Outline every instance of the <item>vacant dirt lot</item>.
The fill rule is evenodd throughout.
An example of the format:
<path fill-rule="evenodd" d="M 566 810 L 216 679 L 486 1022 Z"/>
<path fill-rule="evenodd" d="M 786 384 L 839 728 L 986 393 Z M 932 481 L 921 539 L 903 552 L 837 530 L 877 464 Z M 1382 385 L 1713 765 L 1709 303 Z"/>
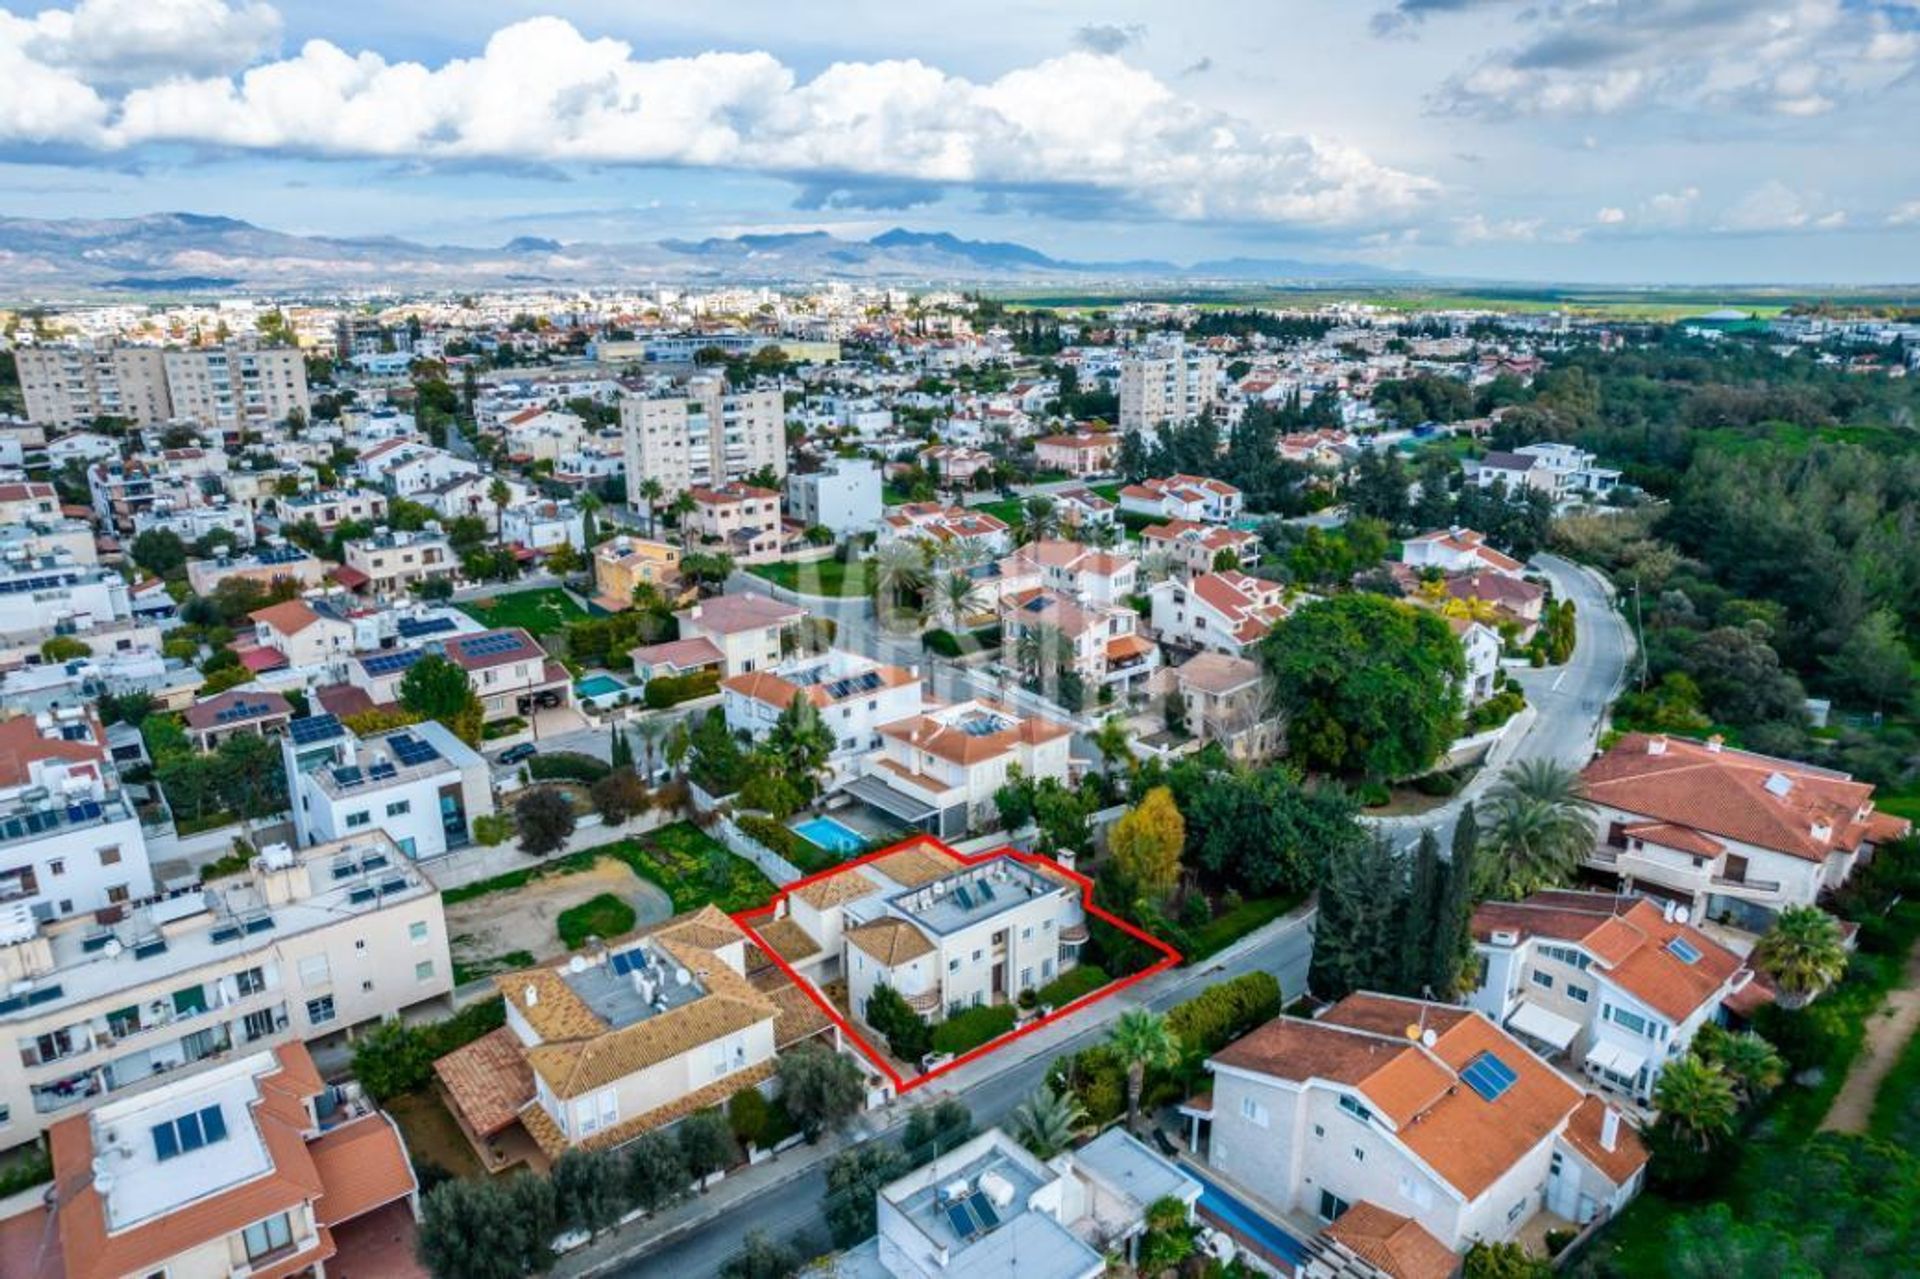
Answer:
<path fill-rule="evenodd" d="M 561 912 L 603 893 L 613 893 L 633 906 L 640 927 L 670 917 L 671 901 L 662 889 L 638 877 L 624 862 L 602 857 L 589 870 L 537 879 L 520 888 L 463 901 L 446 908 L 448 936 L 457 939 L 456 958 L 472 961 L 523 951 L 543 959 L 563 952 L 555 919 Z"/>

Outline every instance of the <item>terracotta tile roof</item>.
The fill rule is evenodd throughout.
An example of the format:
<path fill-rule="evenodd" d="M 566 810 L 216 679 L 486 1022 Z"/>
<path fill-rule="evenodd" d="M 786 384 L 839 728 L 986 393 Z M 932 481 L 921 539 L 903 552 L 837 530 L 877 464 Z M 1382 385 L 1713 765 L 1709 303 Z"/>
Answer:
<path fill-rule="evenodd" d="M 1873 787 L 1840 773 L 1680 738 L 1654 738 L 1637 733 L 1628 735 L 1582 772 L 1590 800 L 1598 804 L 1811 861 L 1823 861 L 1830 852 L 1854 850 L 1867 836 Z"/>
<path fill-rule="evenodd" d="M 921 715 L 879 727 L 877 731 L 883 735 L 907 740 L 913 747 L 954 763 L 969 765 L 998 757 L 1020 744 L 1036 745 L 1069 735 L 1071 730 L 1066 726 L 1038 716 L 1024 718 L 994 703 L 977 700 L 980 707 L 1007 720 L 1009 727 L 997 733 L 971 734 L 932 715 Z"/>
<path fill-rule="evenodd" d="M 823 1011 L 801 990 L 790 981 L 769 991 L 767 995 L 779 1010 L 775 1023 L 775 1050 L 784 1050 L 792 1045 L 828 1029 L 833 1024 Z"/>
<path fill-rule="evenodd" d="M 452 1102 L 476 1134 L 487 1137 L 512 1123 L 521 1109 L 535 1096 L 534 1080 L 519 1040 L 511 1029 L 503 1026 L 436 1060 L 434 1070 Z"/>
<path fill-rule="evenodd" d="M 756 928 L 759 938 L 781 958 L 789 963 L 795 963 L 820 953 L 821 948 L 815 939 L 788 916 Z"/>
<path fill-rule="evenodd" d="M 182 712 L 182 718 L 189 727 L 202 730 L 229 727 L 282 717 L 291 717 L 292 709 L 286 698 L 275 692 L 229 690 L 197 703 Z M 221 713 L 230 711 L 245 712 L 224 720 L 220 719 Z"/>
<path fill-rule="evenodd" d="M 675 1101 L 598 1131 L 576 1144 L 585 1149 L 606 1149 L 625 1144 L 643 1133 L 674 1122 L 698 1111 L 721 1103 L 744 1088 L 757 1086 L 773 1076 L 776 1064 L 769 1060 L 727 1076 L 687 1093 Z M 556 1157 L 569 1148 L 568 1140 L 544 1109 L 535 1101 L 521 1113 L 522 1124 L 548 1157 Z"/>
<path fill-rule="evenodd" d="M 855 868 L 850 867 L 805 884 L 795 890 L 793 894 L 816 909 L 824 911 L 871 895 L 880 891 L 878 885 Z"/>
<path fill-rule="evenodd" d="M 1368 1201 L 1360 1201 L 1321 1232 L 1391 1279 L 1451 1279 L 1463 1264 L 1459 1256 L 1413 1219 L 1394 1213 Z"/>
<path fill-rule="evenodd" d="M 854 701 L 871 695 L 874 690 L 863 689 L 836 700 L 829 691 L 830 681 L 804 685 L 796 684 L 773 672 L 757 671 L 733 675 L 722 681 L 722 687 L 754 700 L 783 710 L 790 706 L 795 696 L 803 696 L 816 707 L 825 708 L 835 705 L 837 701 Z M 881 679 L 879 687 L 889 689 L 917 682 L 917 678 L 904 668 L 878 663 L 870 671 Z"/>
<path fill-rule="evenodd" d="M 702 637 L 688 640 L 678 640 L 632 649 L 629 654 L 630 660 L 650 666 L 666 666 L 681 670 L 721 664 L 725 655 L 709 640 Z"/>
<path fill-rule="evenodd" d="M 371 1113 L 325 1133 L 307 1146 L 325 1189 L 314 1209 L 321 1225 L 334 1226 L 416 1192 L 417 1184 L 399 1134 L 391 1119 L 383 1113 Z"/>
<path fill-rule="evenodd" d="M 783 625 L 805 617 L 805 610 L 755 593 L 718 595 L 677 614 L 683 624 L 704 632 L 724 635 Z"/>
<path fill-rule="evenodd" d="M 917 842 L 874 859 L 869 865 L 904 888 L 913 888 L 945 877 L 962 868 L 964 864 L 945 849 L 927 842 Z"/>
<path fill-rule="evenodd" d="M 34 715 L 21 715 L 0 721 L 0 786 L 25 786 L 31 781 L 31 765 L 36 762 L 59 760 L 72 765 L 94 764 L 102 767 L 107 757 L 104 729 L 92 711 L 88 711 L 84 721 L 90 729 L 90 740 L 82 741 L 42 737 Z"/>
<path fill-rule="evenodd" d="M 1258 683 L 1261 677 L 1261 666 L 1253 660 L 1212 651 L 1208 651 L 1196 655 L 1174 671 L 1181 684 L 1217 695 L 1229 693 Z"/>
<path fill-rule="evenodd" d="M 444 644 L 446 657 L 465 670 L 471 671 L 491 668 L 506 664 L 531 660 L 545 661 L 546 653 L 526 631 L 520 628 L 504 628 L 447 638 Z M 501 648 L 496 645 L 501 637 L 513 639 L 514 647 Z"/>
<path fill-rule="evenodd" d="M 1601 1140 L 1605 1115 L 1610 1106 L 1601 1096 L 1589 1094 L 1570 1117 L 1562 1137 L 1585 1160 L 1617 1186 L 1623 1185 L 1649 1161 L 1649 1153 L 1634 1122 L 1623 1115 L 1620 1120 L 1613 1150 L 1607 1150 Z"/>
<path fill-rule="evenodd" d="M 319 614 L 304 600 L 291 599 L 253 611 L 249 616 L 256 622 L 265 623 L 278 633 L 289 636 L 294 635 L 323 620 Z"/>
<path fill-rule="evenodd" d="M 847 942 L 863 951 L 885 967 L 891 968 L 931 954 L 936 949 L 921 930 L 906 920 L 884 916 L 870 923 L 846 930 L 845 937 Z"/>

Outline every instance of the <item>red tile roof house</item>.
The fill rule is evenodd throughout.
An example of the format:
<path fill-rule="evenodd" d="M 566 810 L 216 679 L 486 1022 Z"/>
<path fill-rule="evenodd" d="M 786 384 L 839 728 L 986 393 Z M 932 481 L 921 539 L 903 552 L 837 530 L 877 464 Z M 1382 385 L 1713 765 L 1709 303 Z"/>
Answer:
<path fill-rule="evenodd" d="M 1120 507 L 1123 513 L 1164 518 L 1175 521 L 1186 520 L 1225 523 L 1240 516 L 1244 509 L 1244 495 L 1238 488 L 1221 480 L 1185 475 L 1177 475 L 1164 479 L 1151 478 L 1124 487 L 1119 491 Z"/>
<path fill-rule="evenodd" d="M 1694 919 L 1708 919 L 1756 933 L 1765 931 L 1784 906 L 1815 904 L 1842 885 L 1877 846 L 1907 835 L 1911 823 L 1874 809 L 1874 787 L 1838 772 L 1725 747 L 1718 737 L 1703 741 L 1635 733 L 1625 736 L 1582 773 L 1596 826 L 1596 847 L 1586 860 L 1587 868 L 1627 892 L 1640 891 L 1687 907 Z"/>
<path fill-rule="evenodd" d="M 1170 577 L 1155 584 L 1148 592 L 1152 602 L 1152 627 L 1162 642 L 1235 656 L 1248 655 L 1276 624 L 1291 613 L 1287 587 L 1232 570 L 1197 574 L 1189 582 Z"/>
<path fill-rule="evenodd" d="M 1157 552 L 1165 553 L 1176 570 L 1187 576 L 1210 573 L 1222 551 L 1231 551 L 1242 568 L 1258 561 L 1260 553 L 1259 537 L 1252 532 L 1198 523 L 1183 519 L 1174 519 L 1145 529 L 1139 535 L 1143 554 Z"/>
<path fill-rule="evenodd" d="M 271 1279 L 338 1270 L 345 1274 L 421 1275 L 412 1258 L 385 1245 L 394 1229 L 411 1236 L 417 1205 L 417 1186 L 399 1130 L 379 1111 L 321 1119 L 319 1102 L 327 1090 L 303 1045 L 297 1042 L 232 1060 L 56 1124 L 49 1134 L 54 1176 L 51 1207 L 36 1208 L 56 1246 L 28 1267 L 2 1256 L 5 1273 L 31 1279 L 63 1272 L 67 1279 L 123 1279 L 127 1276 L 241 1275 Z"/>
<path fill-rule="evenodd" d="M 1550 1058 L 1564 1054 L 1568 1069 L 1580 1069 L 1601 1088 L 1646 1104 L 1664 1065 L 1685 1051 L 1703 1025 L 1743 1022 L 1776 996 L 1739 955 L 1682 918 L 1682 908 L 1643 897 L 1548 889 L 1518 902 L 1485 902 L 1476 909 L 1471 923 L 1476 952 L 1483 966 L 1479 988 L 1466 1001 Z"/>
<path fill-rule="evenodd" d="M 1079 478 L 1107 474 L 1113 470 L 1120 446 L 1120 437 L 1114 433 L 1085 435 L 1053 435 L 1041 437 L 1034 441 L 1036 463 L 1042 470 L 1057 471 Z"/>
<path fill-rule="evenodd" d="M 1537 1215 L 1578 1225 L 1622 1210 L 1641 1188 L 1648 1155 L 1635 1127 L 1600 1097 L 1583 1091 L 1478 1012 L 1456 1006 L 1356 992 L 1314 1020 L 1282 1015 L 1210 1057 L 1211 1090 L 1180 1107 L 1191 1123 L 1191 1140 L 1215 1180 L 1278 1217 L 1311 1218 L 1331 1227 L 1367 1203 L 1405 1217 L 1450 1252 L 1461 1253 L 1476 1240 L 1507 1241 L 1538 1230 Z M 1371 1214 L 1332 1234 L 1336 1242 L 1398 1231 L 1359 1227 Z"/>
<path fill-rule="evenodd" d="M 1524 572 L 1522 563 L 1486 544 L 1485 535 L 1477 531 L 1456 527 L 1426 533 L 1406 540 L 1402 546 L 1401 562 L 1414 567 L 1435 567 L 1449 573 L 1488 569 L 1517 579 Z"/>
<path fill-rule="evenodd" d="M 485 709 L 485 718 L 489 721 L 533 714 L 533 710 L 566 706 L 572 701 L 572 680 L 565 667 L 548 655 L 524 628 L 507 628 L 446 638 L 443 655 L 465 672 Z"/>

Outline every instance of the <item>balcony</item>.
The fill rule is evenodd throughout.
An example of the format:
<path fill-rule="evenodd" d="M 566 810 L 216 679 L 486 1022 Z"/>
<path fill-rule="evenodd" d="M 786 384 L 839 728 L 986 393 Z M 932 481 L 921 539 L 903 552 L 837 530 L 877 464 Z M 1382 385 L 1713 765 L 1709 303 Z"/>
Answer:
<path fill-rule="evenodd" d="M 1766 896 L 1778 895 L 1782 888 L 1782 882 L 1742 876 L 1737 878 L 1723 875 L 1713 875 L 1710 882 L 1714 890 L 1741 895 Z"/>

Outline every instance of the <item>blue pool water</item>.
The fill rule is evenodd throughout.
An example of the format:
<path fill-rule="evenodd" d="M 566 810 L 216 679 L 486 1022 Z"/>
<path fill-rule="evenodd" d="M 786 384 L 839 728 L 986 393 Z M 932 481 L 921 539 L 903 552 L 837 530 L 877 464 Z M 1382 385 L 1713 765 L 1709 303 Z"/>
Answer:
<path fill-rule="evenodd" d="M 818 847 L 843 856 L 861 850 L 866 844 L 865 838 L 848 826 L 830 817 L 818 816 L 791 827 L 795 832 Z"/>
<path fill-rule="evenodd" d="M 1198 1205 L 1231 1232 L 1244 1236 L 1275 1257 L 1297 1265 L 1305 1260 L 1305 1247 L 1300 1241 L 1197 1171 L 1188 1163 L 1181 1170 L 1201 1183 L 1203 1188 Z"/>
<path fill-rule="evenodd" d="M 598 697 L 619 693 L 627 687 L 613 677 L 603 674 L 595 674 L 577 682 L 576 691 L 583 697 Z"/>

